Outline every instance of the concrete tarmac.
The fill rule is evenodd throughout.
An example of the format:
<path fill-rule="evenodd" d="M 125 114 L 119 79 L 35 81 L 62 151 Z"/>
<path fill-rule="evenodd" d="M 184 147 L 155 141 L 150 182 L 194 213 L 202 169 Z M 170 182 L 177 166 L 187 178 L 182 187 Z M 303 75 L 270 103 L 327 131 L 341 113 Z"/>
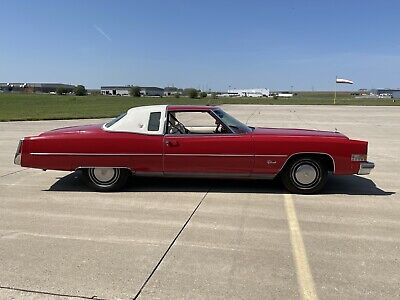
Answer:
<path fill-rule="evenodd" d="M 371 175 L 330 177 L 326 188 L 320 195 L 289 195 L 278 181 L 264 181 L 134 178 L 122 192 L 105 194 L 91 191 L 80 182 L 78 173 L 25 169 L 12 164 L 18 141 L 21 137 L 60 127 L 101 122 L 105 120 L 83 120 L 16 122 L 0 123 L 0 299 L 117 299 L 139 298 L 144 299 L 206 298 L 275 299 L 371 299 L 400 297 L 400 184 L 396 175 L 400 169 L 400 107 L 298 106 L 225 105 L 224 110 L 250 125 L 269 127 L 294 127 L 340 131 L 352 138 L 369 140 L 369 159 L 377 164 Z"/>

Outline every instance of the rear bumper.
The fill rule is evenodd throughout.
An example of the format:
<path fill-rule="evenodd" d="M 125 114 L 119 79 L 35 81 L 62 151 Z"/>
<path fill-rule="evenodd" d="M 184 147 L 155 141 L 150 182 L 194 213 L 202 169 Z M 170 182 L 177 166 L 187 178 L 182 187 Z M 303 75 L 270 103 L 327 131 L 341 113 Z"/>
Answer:
<path fill-rule="evenodd" d="M 370 174 L 371 170 L 374 169 L 375 165 L 373 162 L 368 162 L 368 161 L 366 162 L 361 162 L 360 165 L 359 170 L 357 174 L 360 175 L 366 175 Z"/>
<path fill-rule="evenodd" d="M 14 158 L 14 164 L 19 165 L 21 165 L 21 154 L 16 154 Z"/>
<path fill-rule="evenodd" d="M 14 158 L 14 164 L 19 165 L 21 165 L 21 158 L 22 146 L 23 140 L 22 138 L 19 142 Z"/>

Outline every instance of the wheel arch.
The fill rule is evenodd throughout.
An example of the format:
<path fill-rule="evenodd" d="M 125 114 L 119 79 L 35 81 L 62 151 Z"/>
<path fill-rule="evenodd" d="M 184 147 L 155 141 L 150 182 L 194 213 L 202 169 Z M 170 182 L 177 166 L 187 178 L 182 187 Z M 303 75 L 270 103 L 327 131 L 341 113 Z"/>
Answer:
<path fill-rule="evenodd" d="M 335 173 L 335 161 L 333 157 L 329 154 L 328 153 L 316 152 L 299 152 L 293 154 L 289 156 L 278 173 L 279 175 L 288 166 L 295 160 L 301 158 L 316 158 L 320 159 L 327 168 L 329 172 Z"/>

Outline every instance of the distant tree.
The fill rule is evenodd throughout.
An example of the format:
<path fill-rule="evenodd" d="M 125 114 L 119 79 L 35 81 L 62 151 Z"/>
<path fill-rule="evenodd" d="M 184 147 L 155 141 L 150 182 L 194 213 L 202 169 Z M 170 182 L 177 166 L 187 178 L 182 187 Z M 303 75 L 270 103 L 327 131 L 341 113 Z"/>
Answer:
<path fill-rule="evenodd" d="M 200 94 L 200 98 L 206 98 L 207 97 L 207 93 L 205 92 L 201 92 Z"/>
<path fill-rule="evenodd" d="M 141 96 L 140 91 L 140 87 L 136 86 L 134 86 L 130 88 L 129 92 L 130 96 L 135 97 L 139 97 Z"/>
<path fill-rule="evenodd" d="M 178 88 L 173 86 L 168 86 L 164 88 L 165 91 L 172 92 L 177 92 L 178 90 Z"/>
<path fill-rule="evenodd" d="M 58 87 L 56 91 L 57 94 L 60 95 L 64 95 L 68 93 L 69 91 L 67 88 L 63 87 Z"/>
<path fill-rule="evenodd" d="M 211 98 L 213 99 L 217 99 L 217 94 L 218 93 L 214 92 L 212 93 L 211 94 Z"/>
<path fill-rule="evenodd" d="M 193 88 L 188 88 L 183 91 L 183 94 L 191 98 L 197 98 L 198 96 L 198 90 Z"/>
<path fill-rule="evenodd" d="M 83 85 L 77 85 L 77 86 L 74 91 L 76 96 L 83 96 L 87 95 L 87 91 Z"/>
<path fill-rule="evenodd" d="M 91 90 L 90 93 L 90 95 L 95 96 L 101 95 L 101 92 L 98 90 Z"/>
<path fill-rule="evenodd" d="M 198 91 L 195 89 L 193 89 L 189 91 L 189 97 L 192 98 L 197 98 L 198 96 Z"/>

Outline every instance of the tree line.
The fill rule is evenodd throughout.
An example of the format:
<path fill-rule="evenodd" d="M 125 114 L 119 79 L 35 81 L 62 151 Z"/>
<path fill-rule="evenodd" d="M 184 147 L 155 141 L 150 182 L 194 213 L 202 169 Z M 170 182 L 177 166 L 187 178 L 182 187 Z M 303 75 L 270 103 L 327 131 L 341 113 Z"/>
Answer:
<path fill-rule="evenodd" d="M 61 87 L 57 88 L 56 93 L 59 95 L 64 95 L 72 92 L 77 96 L 83 96 L 87 95 L 87 91 L 85 87 L 86 86 L 81 85 L 77 85 L 74 89 L 72 89 L 65 87 Z"/>

